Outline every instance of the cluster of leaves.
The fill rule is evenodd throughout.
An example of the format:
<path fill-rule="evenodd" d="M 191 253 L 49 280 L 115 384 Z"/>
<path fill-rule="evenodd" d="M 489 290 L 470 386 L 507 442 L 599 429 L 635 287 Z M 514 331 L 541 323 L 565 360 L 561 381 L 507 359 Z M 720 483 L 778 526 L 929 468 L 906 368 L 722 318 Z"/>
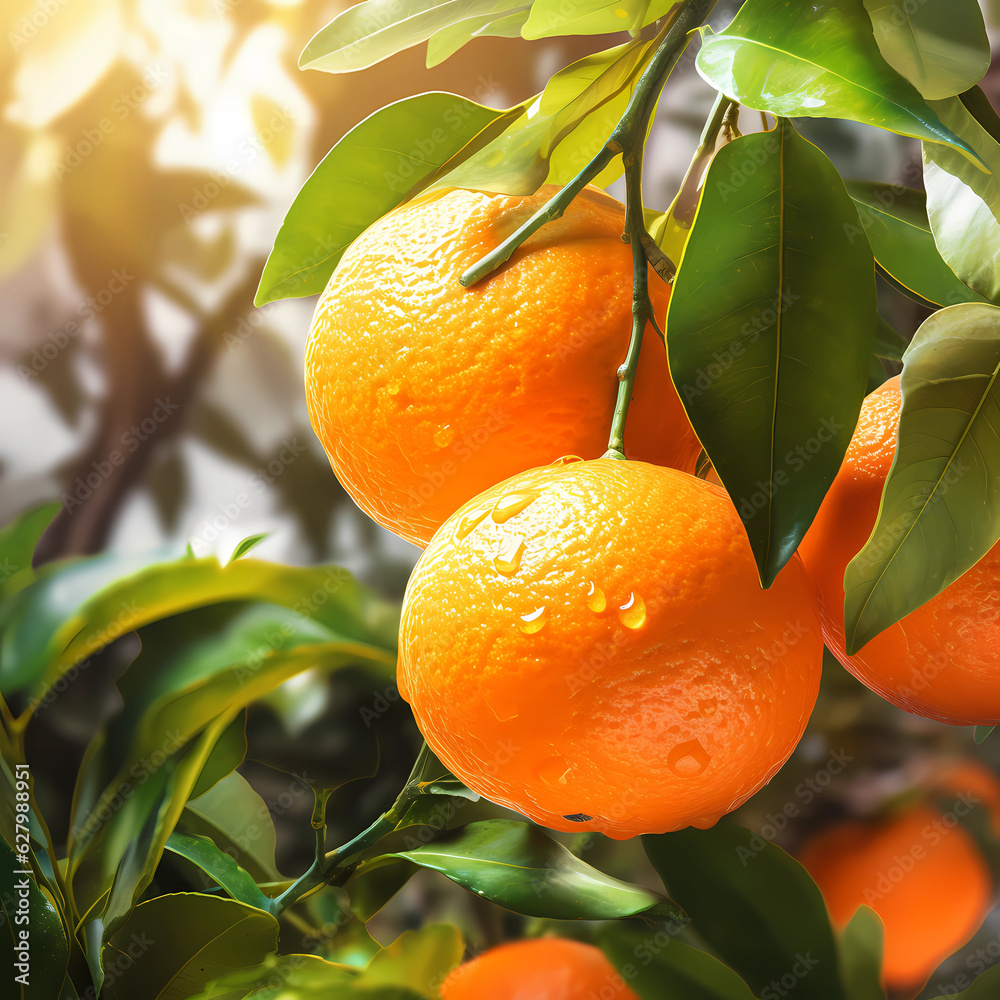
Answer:
<path fill-rule="evenodd" d="M 993 479 L 998 461 L 995 378 L 1000 357 L 1000 276 L 995 249 L 1000 243 L 1000 199 L 994 173 L 1000 165 L 1000 121 L 977 85 L 991 59 L 979 4 L 930 0 L 917 6 L 852 0 L 804 5 L 748 0 L 724 31 L 704 30 L 696 68 L 726 101 L 776 116 L 773 129 L 743 136 L 733 129 L 698 152 L 691 167 L 695 185 L 664 212 L 646 211 L 648 238 L 676 271 L 666 331 L 673 381 L 706 451 L 742 516 L 766 587 L 795 551 L 840 466 L 867 388 L 885 378 L 879 359 L 903 363 L 904 406 L 897 455 L 874 536 L 847 570 L 845 612 L 851 651 L 941 591 L 1000 539 Z M 344 137 L 318 166 L 288 213 L 262 276 L 256 302 L 321 292 L 341 255 L 360 232 L 393 207 L 432 187 L 462 186 L 519 195 L 569 181 L 602 149 L 669 26 L 689 4 L 637 0 L 619 5 L 545 0 L 519 5 L 411 0 L 403 12 L 386 0 L 368 0 L 340 15 L 307 45 L 299 65 L 334 72 L 354 71 L 425 40 L 431 66 L 479 34 L 600 34 L 629 29 L 631 40 L 575 62 L 552 76 L 541 95 L 507 111 L 485 108 L 452 95 L 425 93 L 383 108 Z M 842 179 L 824 153 L 799 135 L 792 118 L 844 118 L 921 140 L 925 192 L 904 185 Z M 936 313 L 909 346 L 877 313 L 876 274 Z M 337 249 L 318 263 L 308 251 L 333 230 Z M 594 179 L 605 185 L 622 170 L 617 160 Z"/>

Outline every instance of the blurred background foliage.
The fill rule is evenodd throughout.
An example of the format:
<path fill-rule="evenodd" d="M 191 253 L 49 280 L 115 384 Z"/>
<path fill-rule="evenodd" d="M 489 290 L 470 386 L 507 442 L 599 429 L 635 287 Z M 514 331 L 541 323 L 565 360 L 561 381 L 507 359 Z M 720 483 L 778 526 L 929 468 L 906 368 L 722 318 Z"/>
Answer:
<path fill-rule="evenodd" d="M 35 503 L 61 497 L 64 507 L 42 542 L 42 559 L 189 541 L 197 554 L 229 554 L 241 537 L 268 531 L 258 553 L 268 559 L 303 564 L 331 560 L 347 567 L 390 599 L 398 599 L 418 551 L 364 518 L 340 489 L 309 427 L 301 386 L 301 358 L 313 301 L 291 300 L 253 309 L 252 297 L 274 234 L 297 189 L 330 147 L 358 121 L 385 104 L 416 92 L 445 89 L 500 108 L 525 100 L 561 66 L 610 42 L 600 36 L 541 41 L 484 37 L 429 71 L 420 46 L 346 77 L 297 70 L 296 57 L 312 34 L 348 3 L 312 0 L 0 0 L 5 32 L 0 45 L 0 367 L 0 524 Z M 303 674 L 248 711 L 248 757 L 241 769 L 276 819 L 278 869 L 292 875 L 306 868 L 311 856 L 309 781 L 342 785 L 331 809 L 331 843 L 355 833 L 391 799 L 407 774 L 420 739 L 393 686 L 359 671 L 344 671 L 327 680 Z M 940 756 L 971 752 L 1000 765 L 996 738 L 975 749 L 971 734 L 897 711 L 831 665 L 809 734 L 784 770 L 736 818 L 766 836 L 778 813 L 788 817 L 772 838 L 791 850 L 811 830 L 839 815 L 868 813 L 917 782 Z M 135 655 L 135 638 L 127 636 L 97 655 L 39 713 L 30 740 L 40 803 L 61 839 L 77 764 L 90 735 L 121 706 L 114 681 Z M 646 204 L 665 209 L 684 174 L 713 95 L 686 59 L 662 99 L 648 148 Z M 844 175 L 920 185 L 918 143 L 849 123 L 808 121 L 802 131 L 828 152 Z M 512 933 L 501 911 L 423 872 L 386 908 L 384 940 L 425 918 L 455 920 L 479 948 Z M 585 860 L 617 875 L 657 884 L 640 851 L 590 838 Z M 886 285 L 882 312 L 908 337 L 927 313 Z M 850 760 L 817 791 L 802 786 L 824 772 L 833 753 Z M 1000 916 L 995 912 L 967 953 L 999 938 Z M 1000 76 L 995 65 L 982 86 L 1000 108 Z M 996 55 L 1000 3 L 985 5 Z M 722 0 L 712 23 L 727 24 L 737 5 Z M 947 967 L 931 983 L 950 981 Z"/>

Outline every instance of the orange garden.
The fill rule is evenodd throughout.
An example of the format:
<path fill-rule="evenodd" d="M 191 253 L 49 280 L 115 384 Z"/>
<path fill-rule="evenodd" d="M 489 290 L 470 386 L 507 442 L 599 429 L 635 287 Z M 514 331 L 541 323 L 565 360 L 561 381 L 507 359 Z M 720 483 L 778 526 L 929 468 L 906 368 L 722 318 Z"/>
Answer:
<path fill-rule="evenodd" d="M 746 1 L 723 13 L 709 0 L 363 0 L 318 28 L 297 60 L 319 83 L 379 67 L 416 46 L 429 69 L 486 40 L 555 44 L 540 93 L 504 109 L 427 87 L 352 122 L 300 186 L 255 273 L 257 316 L 281 300 L 319 296 L 296 321 L 295 391 L 317 440 L 282 442 L 220 510 L 222 527 L 140 554 L 78 533 L 128 459 L 116 448 L 52 504 L 22 504 L 0 531 L 0 657 L 5 995 L 48 1000 L 320 1000 L 899 1000 L 1000 997 L 1000 776 L 1000 382 L 1000 131 L 985 14 L 973 0 Z M 206 550 L 277 479 L 293 504 L 346 493 L 361 534 L 411 558 L 397 592 L 334 562 L 263 559 L 264 532 Z M 651 197 L 663 101 L 685 105 L 685 79 L 709 96 L 668 198 Z M 859 147 L 884 140 L 918 152 L 916 176 L 858 176 L 832 140 L 843 128 Z M 174 410 L 169 393 L 131 438 L 151 449 Z M 282 478 L 306 447 L 326 453 L 310 479 Z M 72 739 L 47 728 L 76 690 L 94 690 L 72 709 Z M 247 437 L 211 412 L 232 456 Z M 216 326 L 231 351 L 259 334 Z M 261 428 L 273 410 L 238 383 L 252 410 Z"/>

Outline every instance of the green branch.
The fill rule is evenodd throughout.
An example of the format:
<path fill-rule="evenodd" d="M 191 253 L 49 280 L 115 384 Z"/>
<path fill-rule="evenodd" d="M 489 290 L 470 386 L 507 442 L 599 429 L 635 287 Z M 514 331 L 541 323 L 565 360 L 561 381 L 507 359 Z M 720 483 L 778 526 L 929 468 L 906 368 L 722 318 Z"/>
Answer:
<path fill-rule="evenodd" d="M 665 81 L 689 41 L 690 33 L 701 25 L 717 0 L 689 0 L 666 31 L 663 39 L 639 80 L 622 117 L 602 148 L 571 182 L 565 186 L 509 237 L 465 272 L 459 280 L 463 286 L 470 287 L 490 274 L 508 260 L 520 245 L 545 224 L 560 217 L 576 195 L 606 167 L 617 155 L 641 157 L 650 115 Z"/>

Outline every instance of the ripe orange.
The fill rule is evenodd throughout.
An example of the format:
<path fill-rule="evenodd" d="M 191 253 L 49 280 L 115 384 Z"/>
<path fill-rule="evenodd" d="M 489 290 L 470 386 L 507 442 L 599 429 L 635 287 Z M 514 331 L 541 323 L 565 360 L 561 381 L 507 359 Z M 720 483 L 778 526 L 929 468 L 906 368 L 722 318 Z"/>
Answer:
<path fill-rule="evenodd" d="M 844 632 L 844 575 L 848 562 L 866 543 L 877 518 L 883 485 L 893 459 L 901 405 L 899 378 L 892 379 L 866 398 L 843 465 L 798 551 L 816 587 L 819 613 L 826 644 L 848 670 L 884 698 L 907 711 L 957 725 L 1000 723 L 1000 688 L 996 652 L 1000 637 L 1000 546 L 995 546 L 979 563 L 932 600 L 872 639 L 853 656 L 847 656 Z"/>
<path fill-rule="evenodd" d="M 422 546 L 449 515 L 479 492 L 512 475 L 569 453 L 595 459 L 605 452 L 618 387 L 616 372 L 625 357 L 631 330 L 632 261 L 630 248 L 621 241 L 625 218 L 622 205 L 594 187 L 581 191 L 563 216 L 533 235 L 501 270 L 467 290 L 458 277 L 527 219 L 557 189 L 547 186 L 531 197 L 512 197 L 455 189 L 430 193 L 390 213 L 362 234 L 344 255 L 318 303 L 306 354 L 306 392 L 312 423 L 344 488 L 372 518 L 406 539 Z M 700 448 L 671 383 L 663 344 L 650 327 L 644 339 L 625 437 L 629 457 L 693 471 Z M 655 315 L 662 326 L 670 289 L 650 271 L 650 289 Z"/>
<path fill-rule="evenodd" d="M 804 729 L 818 692 L 822 646 L 807 578 L 794 558 L 769 591 L 761 590 L 750 548 L 737 513 L 723 490 L 683 473 L 643 463 L 602 459 L 539 467 L 488 490 L 451 517 L 428 546 L 411 576 L 403 604 L 398 682 L 430 747 L 472 789 L 553 829 L 599 831 L 617 839 L 696 826 L 709 827 L 766 783 L 790 755 Z"/>
<path fill-rule="evenodd" d="M 800 851 L 800 859 L 822 891 L 834 923 L 843 927 L 861 904 L 867 904 L 879 914 L 885 926 L 884 985 L 894 989 L 915 989 L 922 985 L 942 960 L 966 942 L 981 925 L 991 906 L 993 889 L 990 871 L 973 838 L 956 820 L 922 803 L 891 820 L 874 824 L 848 820 L 822 831 Z"/>
<path fill-rule="evenodd" d="M 628 987 L 601 950 L 593 946 L 568 939 L 540 938 L 508 943 L 495 947 L 455 969 L 442 985 L 442 1000 L 587 1000 L 610 992 L 619 1000 L 639 1000 L 638 996 Z"/>

